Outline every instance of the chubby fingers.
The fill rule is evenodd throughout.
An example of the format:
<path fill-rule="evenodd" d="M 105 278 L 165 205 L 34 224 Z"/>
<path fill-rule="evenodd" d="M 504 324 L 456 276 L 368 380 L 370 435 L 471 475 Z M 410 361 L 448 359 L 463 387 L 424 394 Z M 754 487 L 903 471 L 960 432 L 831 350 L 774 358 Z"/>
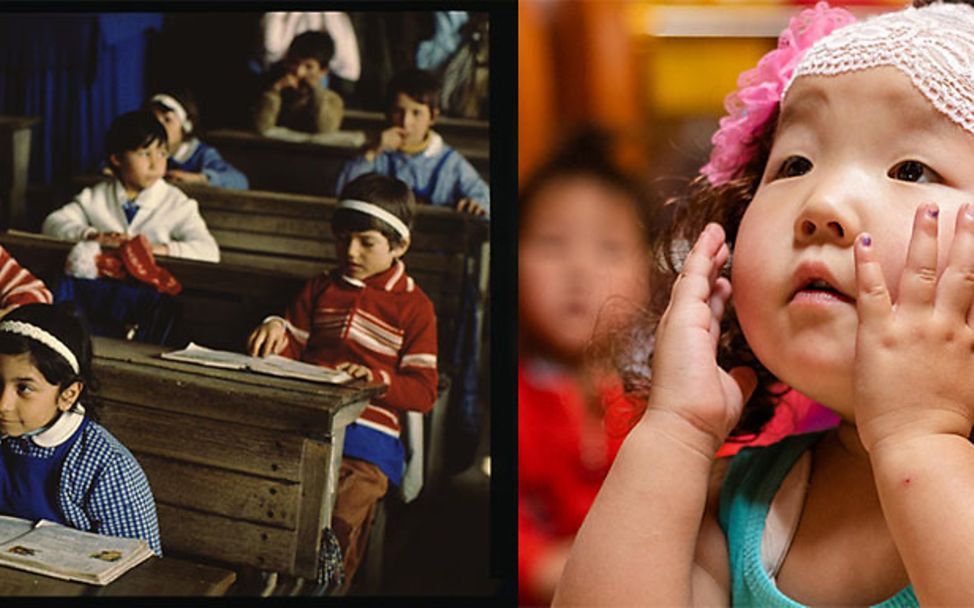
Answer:
<path fill-rule="evenodd" d="M 690 298 L 709 303 L 713 285 L 722 264 L 721 259 L 725 262 L 729 254 L 724 238 L 724 231 L 718 224 L 710 223 L 703 230 L 687 257 L 673 290 L 673 297 Z"/>
<path fill-rule="evenodd" d="M 937 289 L 938 225 L 939 209 L 935 203 L 925 203 L 918 206 L 914 218 L 913 230 L 907 252 L 906 263 L 900 279 L 897 308 L 907 313 L 930 309 L 935 301 Z"/>
<path fill-rule="evenodd" d="M 962 322 L 971 323 L 971 307 L 974 302 L 974 205 L 967 203 L 959 209 L 955 224 L 955 231 L 946 266 L 937 288 L 937 311 Z"/>
<path fill-rule="evenodd" d="M 854 249 L 856 272 L 857 297 L 856 303 L 861 325 L 867 326 L 877 322 L 886 322 L 892 315 L 892 307 L 891 298 L 886 284 L 881 265 L 876 257 L 871 236 L 867 233 L 862 233 L 857 236 Z"/>

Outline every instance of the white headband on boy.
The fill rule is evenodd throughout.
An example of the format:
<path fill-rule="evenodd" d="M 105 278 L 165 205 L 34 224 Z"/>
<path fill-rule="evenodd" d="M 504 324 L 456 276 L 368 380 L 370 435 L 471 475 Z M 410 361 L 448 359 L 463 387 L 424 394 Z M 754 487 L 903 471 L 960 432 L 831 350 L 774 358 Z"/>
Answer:
<path fill-rule="evenodd" d="M 974 134 L 974 8 L 965 4 L 939 2 L 919 8 L 909 8 L 876 16 L 838 29 L 815 43 L 806 53 L 795 69 L 782 94 L 783 99 L 795 78 L 808 75 L 835 75 L 882 66 L 895 67 L 908 76 L 919 91 L 936 109 L 970 133 Z"/>
<path fill-rule="evenodd" d="M 68 362 L 75 374 L 80 374 L 80 368 L 77 359 L 74 354 L 65 344 L 52 334 L 41 328 L 32 324 L 20 321 L 12 320 L 0 322 L 0 332 L 4 332 L 17 334 L 30 338 L 39 342 L 50 348 L 60 355 Z"/>
<path fill-rule="evenodd" d="M 410 239 L 410 232 L 407 226 L 396 216 L 377 205 L 363 201 L 351 199 L 344 199 L 338 202 L 338 208 L 342 208 L 354 210 L 377 218 L 383 221 L 389 225 L 405 240 Z"/>
<path fill-rule="evenodd" d="M 184 107 L 176 99 L 169 95 L 163 94 L 156 94 L 150 99 L 150 103 L 157 103 L 164 106 L 174 113 L 179 119 L 184 130 L 188 132 L 192 130 L 192 124 Z"/>

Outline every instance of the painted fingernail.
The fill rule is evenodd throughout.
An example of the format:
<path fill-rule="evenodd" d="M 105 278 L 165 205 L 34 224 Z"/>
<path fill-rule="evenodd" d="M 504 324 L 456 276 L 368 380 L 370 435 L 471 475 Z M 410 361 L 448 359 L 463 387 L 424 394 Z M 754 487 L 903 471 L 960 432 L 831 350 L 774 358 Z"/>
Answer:
<path fill-rule="evenodd" d="M 871 235 L 864 233 L 860 235 L 860 242 L 863 247 L 870 247 L 872 243 Z"/>
<path fill-rule="evenodd" d="M 931 218 L 937 218 L 939 215 L 939 209 L 936 205 L 930 204 L 926 211 L 927 216 Z"/>

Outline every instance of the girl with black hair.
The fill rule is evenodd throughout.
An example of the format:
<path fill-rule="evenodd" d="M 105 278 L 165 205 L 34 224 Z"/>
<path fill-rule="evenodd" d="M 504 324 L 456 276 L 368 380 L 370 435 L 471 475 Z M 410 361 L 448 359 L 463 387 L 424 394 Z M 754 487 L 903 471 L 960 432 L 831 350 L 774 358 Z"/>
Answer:
<path fill-rule="evenodd" d="M 89 333 L 71 305 L 24 304 L 0 320 L 0 513 L 32 520 L 44 519 L 99 534 L 144 539 L 157 555 L 162 555 L 155 504 L 146 476 L 132 454 L 103 427 L 93 420 L 90 393 L 97 385 L 91 369 L 92 351 Z"/>

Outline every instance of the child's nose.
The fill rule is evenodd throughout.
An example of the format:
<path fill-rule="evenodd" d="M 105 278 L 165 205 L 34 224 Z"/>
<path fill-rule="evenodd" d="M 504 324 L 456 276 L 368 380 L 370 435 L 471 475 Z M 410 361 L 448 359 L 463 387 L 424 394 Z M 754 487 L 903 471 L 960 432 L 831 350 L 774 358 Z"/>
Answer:
<path fill-rule="evenodd" d="M 16 394 L 14 390 L 7 388 L 0 390 L 0 411 L 5 412 L 9 412 L 14 410 L 15 400 Z"/>
<path fill-rule="evenodd" d="M 857 208 L 854 202 L 858 189 L 849 183 L 819 183 L 806 199 L 795 220 L 793 228 L 796 241 L 803 244 L 828 242 L 843 246 L 852 246 L 856 237 L 862 230 Z"/>

